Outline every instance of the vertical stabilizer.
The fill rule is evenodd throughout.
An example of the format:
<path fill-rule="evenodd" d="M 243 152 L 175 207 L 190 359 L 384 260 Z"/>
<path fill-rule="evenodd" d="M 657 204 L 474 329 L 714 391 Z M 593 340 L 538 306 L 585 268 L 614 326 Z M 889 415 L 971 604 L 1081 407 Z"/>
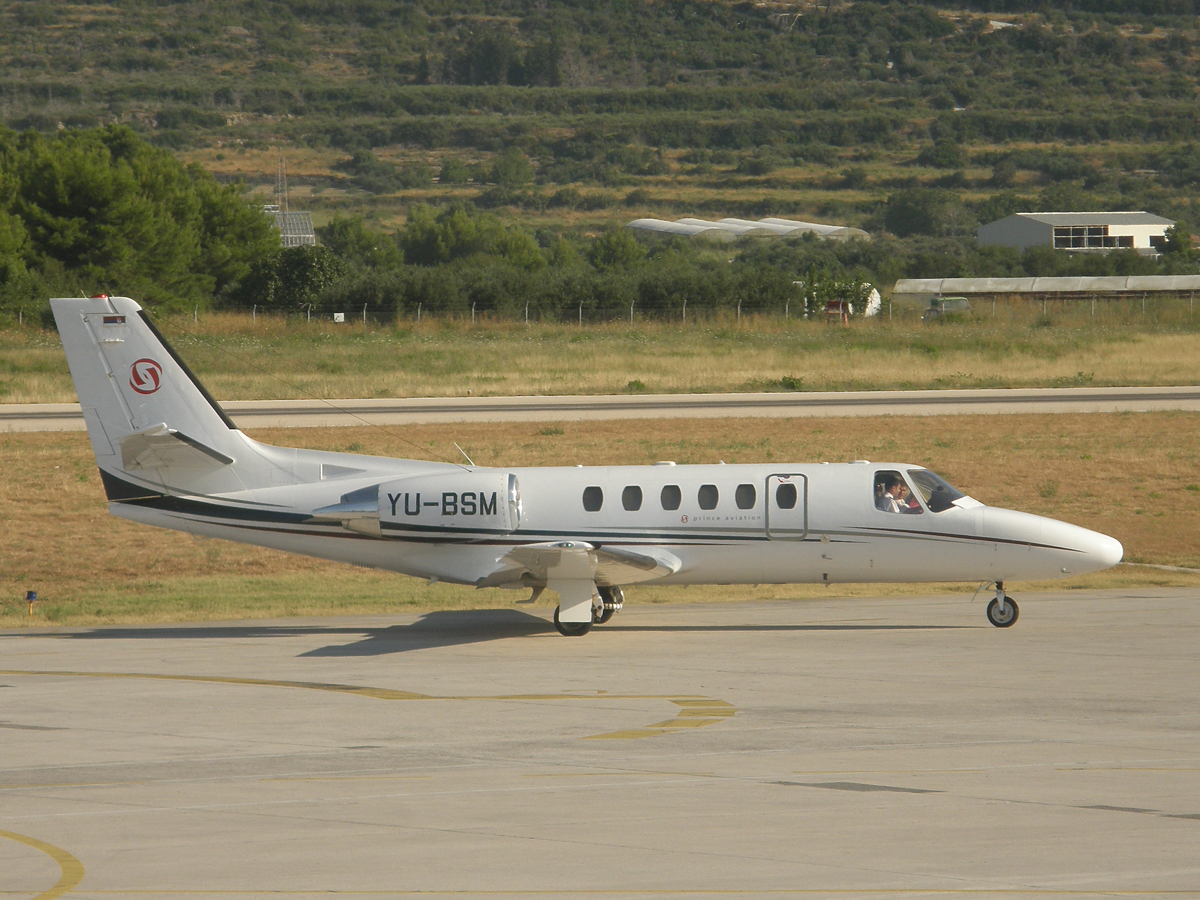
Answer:
<path fill-rule="evenodd" d="M 99 297 L 86 299 L 54 299 L 50 301 L 97 460 L 110 498 L 149 484 L 205 492 L 241 489 L 244 485 L 234 473 L 234 460 L 253 454 L 253 443 L 246 439 L 155 328 L 136 301 L 121 297 Z"/>

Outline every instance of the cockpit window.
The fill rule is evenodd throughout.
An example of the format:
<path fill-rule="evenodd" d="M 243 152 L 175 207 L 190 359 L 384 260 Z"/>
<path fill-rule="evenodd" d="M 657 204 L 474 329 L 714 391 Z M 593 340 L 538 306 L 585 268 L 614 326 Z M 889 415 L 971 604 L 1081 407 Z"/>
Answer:
<path fill-rule="evenodd" d="M 883 512 L 901 514 L 922 514 L 923 510 L 900 471 L 884 470 L 876 473 L 874 484 L 874 500 L 876 508 Z"/>
<path fill-rule="evenodd" d="M 956 489 L 939 476 L 926 469 L 909 469 L 907 473 L 916 489 L 920 494 L 931 511 L 936 513 L 951 508 L 957 500 L 964 498 L 964 494 Z"/>

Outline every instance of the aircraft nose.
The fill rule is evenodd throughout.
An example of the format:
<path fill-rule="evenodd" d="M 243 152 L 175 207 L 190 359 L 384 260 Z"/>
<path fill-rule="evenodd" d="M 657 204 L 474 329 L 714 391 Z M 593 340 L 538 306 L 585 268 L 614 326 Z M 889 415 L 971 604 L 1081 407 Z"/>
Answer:
<path fill-rule="evenodd" d="M 1088 532 L 1088 540 L 1085 549 L 1088 559 L 1094 565 L 1096 570 L 1104 569 L 1114 566 L 1120 562 L 1123 557 L 1123 545 L 1117 540 L 1109 536 L 1095 532 Z"/>

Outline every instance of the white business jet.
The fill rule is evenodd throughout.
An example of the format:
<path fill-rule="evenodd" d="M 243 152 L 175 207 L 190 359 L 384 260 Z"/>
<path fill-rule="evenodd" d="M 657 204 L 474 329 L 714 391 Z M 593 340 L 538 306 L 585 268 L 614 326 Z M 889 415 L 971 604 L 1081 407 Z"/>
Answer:
<path fill-rule="evenodd" d="M 51 301 L 112 514 L 141 523 L 458 584 L 556 591 L 560 600 L 553 619 L 562 635 L 583 635 L 622 607 L 622 585 L 652 581 L 664 584 L 809 583 L 975 581 L 996 585 L 986 613 L 993 626 L 1009 627 L 1017 620 L 1018 606 L 1004 591 L 1005 580 L 1053 578 L 1102 570 L 1120 562 L 1124 548 L 1111 537 L 1051 519 L 983 505 L 921 466 L 899 463 L 802 464 L 496 468 L 282 448 L 255 442 L 239 430 L 133 300 L 105 296 Z"/>

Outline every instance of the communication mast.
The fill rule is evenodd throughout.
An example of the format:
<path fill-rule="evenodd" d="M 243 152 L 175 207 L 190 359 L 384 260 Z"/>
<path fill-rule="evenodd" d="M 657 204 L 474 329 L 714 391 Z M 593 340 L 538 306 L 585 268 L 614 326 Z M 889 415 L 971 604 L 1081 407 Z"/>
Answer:
<path fill-rule="evenodd" d="M 280 149 L 278 156 L 275 194 L 278 208 L 285 213 L 289 212 L 287 179 L 285 157 Z"/>

